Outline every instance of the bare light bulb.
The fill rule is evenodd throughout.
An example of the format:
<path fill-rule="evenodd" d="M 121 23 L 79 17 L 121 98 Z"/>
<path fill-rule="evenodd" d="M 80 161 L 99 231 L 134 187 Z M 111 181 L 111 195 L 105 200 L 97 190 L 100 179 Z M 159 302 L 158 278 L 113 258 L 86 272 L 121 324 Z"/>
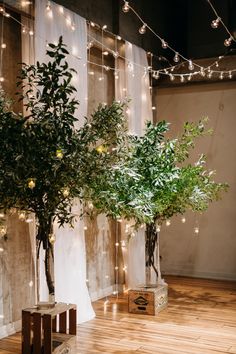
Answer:
<path fill-rule="evenodd" d="M 0 77 L 0 82 L 4 82 L 5 78 L 4 80 L 4 77 Z"/>
<path fill-rule="evenodd" d="M 171 222 L 170 220 L 166 220 L 166 226 L 170 226 Z"/>
<path fill-rule="evenodd" d="M 230 37 L 227 39 L 225 39 L 224 44 L 226 47 L 230 46 L 232 42 L 232 39 L 234 38 Z"/>
<path fill-rule="evenodd" d="M 6 48 L 6 44 L 4 43 L 2 43 L 1 46 L 2 49 L 5 49 Z"/>
<path fill-rule="evenodd" d="M 221 81 L 224 77 L 224 73 L 222 72 L 221 72 L 220 77 Z"/>
<path fill-rule="evenodd" d="M 183 83 L 185 80 L 183 75 L 181 75 L 180 78 L 181 83 Z"/>
<path fill-rule="evenodd" d="M 215 29 L 216 28 L 218 28 L 220 21 L 220 17 L 218 17 L 218 18 L 212 21 L 211 23 L 211 27 Z"/>
<path fill-rule="evenodd" d="M 230 70 L 229 74 L 229 78 L 232 79 L 232 72 Z"/>
<path fill-rule="evenodd" d="M 146 24 L 143 24 L 139 29 L 139 33 L 141 34 L 145 34 L 146 32 Z"/>
<path fill-rule="evenodd" d="M 30 189 L 34 189 L 36 185 L 35 180 L 36 179 L 32 179 L 32 178 L 28 180 L 28 186 Z"/>
<path fill-rule="evenodd" d="M 180 59 L 179 54 L 180 53 L 176 52 L 173 59 L 175 63 L 176 61 L 176 63 L 179 62 Z"/>
<path fill-rule="evenodd" d="M 119 53 L 117 51 L 113 51 L 112 53 L 114 58 L 115 58 L 115 59 L 119 57 Z"/>
<path fill-rule="evenodd" d="M 163 49 L 167 49 L 168 48 L 168 44 L 163 38 L 161 42 L 162 42 L 162 47 Z"/>
<path fill-rule="evenodd" d="M 194 68 L 194 66 L 192 60 L 189 60 L 188 70 L 189 68 L 189 70 L 193 70 Z"/>
<path fill-rule="evenodd" d="M 182 223 L 185 223 L 186 222 L 186 218 L 184 217 L 182 217 L 181 220 Z"/>
<path fill-rule="evenodd" d="M 175 78 L 173 74 L 170 74 L 170 80 L 173 81 L 175 80 Z"/>
<path fill-rule="evenodd" d="M 123 5 L 122 9 L 124 13 L 127 13 L 130 9 L 128 1 L 125 1 L 124 5 Z"/>
<path fill-rule="evenodd" d="M 199 234 L 199 227 L 195 227 L 194 229 L 194 233 L 197 234 Z"/>
<path fill-rule="evenodd" d="M 51 6 L 49 1 L 46 6 L 46 9 L 48 12 L 51 11 Z"/>

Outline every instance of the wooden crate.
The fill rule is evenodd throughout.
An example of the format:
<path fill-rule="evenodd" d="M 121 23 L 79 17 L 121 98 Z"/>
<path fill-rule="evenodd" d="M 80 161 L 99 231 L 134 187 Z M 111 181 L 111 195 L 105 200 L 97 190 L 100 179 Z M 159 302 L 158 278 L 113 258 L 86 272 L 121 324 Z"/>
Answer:
<path fill-rule="evenodd" d="M 53 308 L 38 309 L 36 308 L 30 308 L 22 310 L 22 354 L 63 354 L 68 353 L 67 348 L 67 344 L 71 338 L 73 338 L 76 334 L 76 305 L 72 304 L 57 303 Z"/>
<path fill-rule="evenodd" d="M 128 311 L 131 313 L 141 314 L 154 315 L 158 314 L 162 310 L 167 306 L 168 302 L 168 285 L 159 285 L 155 287 L 144 287 L 136 288 L 129 290 L 128 295 Z"/>

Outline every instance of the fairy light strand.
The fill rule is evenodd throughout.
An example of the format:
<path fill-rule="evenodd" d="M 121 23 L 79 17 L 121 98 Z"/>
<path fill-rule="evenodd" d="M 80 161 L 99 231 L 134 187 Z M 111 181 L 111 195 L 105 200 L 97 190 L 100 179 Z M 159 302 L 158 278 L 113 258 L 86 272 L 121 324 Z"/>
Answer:
<path fill-rule="evenodd" d="M 216 20 L 218 20 L 219 24 L 220 22 L 230 37 L 231 40 L 235 42 L 236 42 L 236 40 L 234 36 L 229 30 L 222 19 L 218 14 L 216 10 L 210 0 L 206 0 L 210 6 L 214 13 L 216 17 Z M 216 28 L 219 26 L 214 27 Z"/>

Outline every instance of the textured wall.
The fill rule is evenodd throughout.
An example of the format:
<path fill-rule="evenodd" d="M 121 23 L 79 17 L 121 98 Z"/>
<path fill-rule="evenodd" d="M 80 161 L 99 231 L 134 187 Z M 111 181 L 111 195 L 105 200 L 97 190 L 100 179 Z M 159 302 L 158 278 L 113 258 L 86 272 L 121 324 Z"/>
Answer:
<path fill-rule="evenodd" d="M 171 130 L 173 134 L 179 133 L 184 121 L 197 121 L 204 116 L 208 116 L 210 120 L 209 126 L 215 130 L 212 136 L 199 139 L 195 150 L 192 154 L 194 161 L 200 153 L 206 154 L 208 159 L 207 167 L 217 171 L 215 180 L 219 182 L 228 182 L 230 186 L 229 192 L 223 195 L 222 201 L 212 203 L 206 213 L 196 216 L 191 213 L 186 214 L 186 223 L 182 224 L 179 216 L 174 220 L 169 228 L 165 227 L 161 233 L 161 244 L 162 270 L 169 274 L 179 274 L 213 278 L 232 279 L 236 280 L 236 260 L 235 256 L 236 246 L 236 239 L 235 235 L 236 223 L 235 198 L 236 194 L 236 168 L 235 159 L 236 143 L 235 139 L 236 123 L 235 117 L 236 105 L 236 83 L 231 83 L 224 83 L 168 89 L 160 89 L 156 91 L 156 103 L 158 111 L 158 120 L 164 119 L 171 122 Z M 199 223 L 200 232 L 197 237 L 193 229 Z"/>

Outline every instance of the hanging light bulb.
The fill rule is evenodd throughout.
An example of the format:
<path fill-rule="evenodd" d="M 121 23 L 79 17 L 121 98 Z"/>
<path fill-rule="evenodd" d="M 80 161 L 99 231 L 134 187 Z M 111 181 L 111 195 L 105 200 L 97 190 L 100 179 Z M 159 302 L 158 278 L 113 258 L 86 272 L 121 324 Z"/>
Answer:
<path fill-rule="evenodd" d="M 30 189 L 34 189 L 36 185 L 35 179 L 31 178 L 28 180 L 28 186 Z"/>
<path fill-rule="evenodd" d="M 217 61 L 215 64 L 216 67 L 219 67 L 219 63 Z"/>
<path fill-rule="evenodd" d="M 63 151 L 61 149 L 57 149 L 59 150 L 56 150 L 56 156 L 58 159 L 62 159 L 63 157 Z"/>
<path fill-rule="evenodd" d="M 212 76 L 212 71 L 210 71 L 207 76 L 209 78 L 213 77 Z"/>
<path fill-rule="evenodd" d="M 175 80 L 175 78 L 173 74 L 168 75 L 170 76 L 170 80 L 173 81 Z"/>
<path fill-rule="evenodd" d="M 201 67 L 200 72 L 201 76 L 204 77 L 205 77 L 206 74 L 203 67 Z"/>
<path fill-rule="evenodd" d="M 5 49 L 6 48 L 6 44 L 4 43 L 2 43 L 1 46 L 2 49 Z"/>
<path fill-rule="evenodd" d="M 129 3 L 130 2 L 126 1 L 125 2 L 122 8 L 123 12 L 126 13 L 130 10 Z"/>
<path fill-rule="evenodd" d="M 34 35 L 34 31 L 32 30 L 30 30 L 29 33 L 30 36 L 33 36 Z"/>
<path fill-rule="evenodd" d="M 20 211 L 19 214 L 19 220 L 24 221 L 25 221 L 26 217 L 26 212 L 24 211 Z"/>
<path fill-rule="evenodd" d="M 154 106 L 152 106 L 152 110 L 155 111 L 156 109 L 156 107 Z"/>
<path fill-rule="evenodd" d="M 139 29 L 139 33 L 141 34 L 145 34 L 146 32 L 146 24 L 143 24 Z"/>
<path fill-rule="evenodd" d="M 116 36 L 117 40 L 121 40 L 122 38 L 122 37 L 118 35 Z"/>
<path fill-rule="evenodd" d="M 1 225 L 0 228 L 0 237 L 4 237 L 6 235 L 7 231 L 7 229 L 5 225 Z"/>
<path fill-rule="evenodd" d="M 162 44 L 162 48 L 164 49 L 167 49 L 168 47 L 168 43 L 163 39 L 161 40 Z"/>
<path fill-rule="evenodd" d="M 62 189 L 62 193 L 64 197 L 68 197 L 70 193 L 70 189 L 67 187 L 66 187 Z"/>
<path fill-rule="evenodd" d="M 49 0 L 46 6 L 46 9 L 48 12 L 51 11 L 51 5 Z"/>
<path fill-rule="evenodd" d="M 194 229 L 194 233 L 197 234 L 199 234 L 199 227 L 195 227 Z"/>
<path fill-rule="evenodd" d="M 4 80 L 4 77 L 0 77 L 0 82 L 4 82 L 5 78 Z"/>
<path fill-rule="evenodd" d="M 176 52 L 173 59 L 174 61 L 174 62 L 178 63 L 180 59 L 179 54 L 180 53 Z"/>
<path fill-rule="evenodd" d="M 51 233 L 50 235 L 49 233 L 48 239 L 51 244 L 54 244 L 56 240 L 55 234 Z"/>
<path fill-rule="evenodd" d="M 194 66 L 192 60 L 189 60 L 188 70 L 189 68 L 189 70 L 193 70 L 194 68 Z"/>
<path fill-rule="evenodd" d="M 181 218 L 181 222 L 184 223 L 186 222 L 186 218 L 184 216 Z"/>
<path fill-rule="evenodd" d="M 113 51 L 112 53 L 114 58 L 117 59 L 119 57 L 119 53 L 117 51 Z"/>
<path fill-rule="evenodd" d="M 192 75 L 191 73 L 188 77 L 188 81 L 191 81 L 192 77 Z"/>
<path fill-rule="evenodd" d="M 211 27 L 215 29 L 216 28 L 218 28 L 220 21 L 221 20 L 219 16 L 218 18 L 212 21 L 211 23 Z"/>
<path fill-rule="evenodd" d="M 102 28 L 102 30 L 106 30 L 107 29 L 107 25 L 103 25 Z"/>
<path fill-rule="evenodd" d="M 166 226 L 170 226 L 171 222 L 169 219 L 167 220 L 166 221 Z"/>
<path fill-rule="evenodd" d="M 224 72 L 221 72 L 220 75 L 220 76 L 221 81 L 224 77 Z"/>
<path fill-rule="evenodd" d="M 95 23 L 91 21 L 90 24 L 92 27 L 95 27 Z"/>
<path fill-rule="evenodd" d="M 229 71 L 229 78 L 232 79 L 232 73 L 233 72 Z"/>
<path fill-rule="evenodd" d="M 183 75 L 181 75 L 180 78 L 181 83 L 183 83 L 185 80 Z"/>
<path fill-rule="evenodd" d="M 231 35 L 228 39 L 225 39 L 224 44 L 226 47 L 230 46 L 232 42 L 233 38 Z"/>

